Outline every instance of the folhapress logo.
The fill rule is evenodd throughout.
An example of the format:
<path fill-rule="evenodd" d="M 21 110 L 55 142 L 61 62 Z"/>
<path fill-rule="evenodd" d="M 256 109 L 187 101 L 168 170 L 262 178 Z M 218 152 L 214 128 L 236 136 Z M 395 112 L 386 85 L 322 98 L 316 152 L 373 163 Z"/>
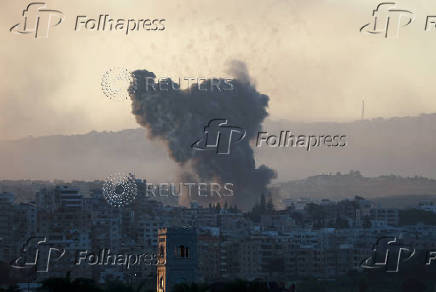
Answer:
<path fill-rule="evenodd" d="M 59 261 L 65 254 L 65 249 L 52 247 L 47 243 L 47 237 L 30 237 L 23 246 L 21 250 L 21 255 L 10 263 L 10 267 L 17 269 L 23 269 L 34 268 L 36 272 L 49 272 L 50 263 L 55 261 Z"/>
<path fill-rule="evenodd" d="M 47 38 L 51 28 L 57 26 L 62 22 L 64 17 L 62 12 L 58 10 L 47 9 L 47 4 L 42 2 L 32 2 L 24 9 L 22 14 L 23 18 L 21 22 L 12 26 L 9 31 L 20 34 L 34 34 L 34 38 Z"/>
<path fill-rule="evenodd" d="M 383 268 L 387 272 L 398 272 L 400 268 L 400 264 L 408 261 L 413 258 L 416 252 L 414 248 L 409 247 L 401 245 L 397 237 L 392 238 L 380 238 L 377 242 L 373 247 L 373 252 L 372 256 L 364 260 L 360 266 L 364 269 L 379 269 Z"/>
<path fill-rule="evenodd" d="M 379 4 L 372 14 L 373 18 L 373 21 L 361 27 L 360 32 L 366 32 L 370 34 L 375 34 L 384 35 L 385 38 L 397 38 L 399 35 L 400 28 L 411 24 L 414 19 L 413 12 L 409 11 L 410 10 L 397 9 L 395 2 L 384 2 Z"/>
<path fill-rule="evenodd" d="M 74 17 L 75 21 L 73 24 L 72 29 L 77 32 L 122 32 L 128 35 L 131 33 L 141 31 L 163 31 L 167 28 L 165 26 L 166 18 L 152 18 L 148 17 L 136 18 L 127 17 L 118 18 L 114 18 L 107 14 L 100 14 L 97 16 L 89 17 L 86 15 L 78 15 Z M 47 4 L 43 2 L 31 2 L 23 11 L 22 15 L 23 17 L 22 21 L 12 26 L 9 31 L 19 34 L 33 34 L 35 38 L 47 38 L 50 30 L 54 27 L 60 25 L 64 19 L 64 15 L 61 11 L 57 10 L 48 9 Z"/>
<path fill-rule="evenodd" d="M 227 119 L 212 119 L 205 128 L 204 128 L 203 137 L 198 140 L 192 144 L 192 148 L 196 150 L 202 151 L 209 150 L 215 150 L 217 154 L 226 155 L 231 154 L 231 148 L 232 144 L 242 141 L 246 135 L 246 131 L 241 128 L 229 125 Z"/>

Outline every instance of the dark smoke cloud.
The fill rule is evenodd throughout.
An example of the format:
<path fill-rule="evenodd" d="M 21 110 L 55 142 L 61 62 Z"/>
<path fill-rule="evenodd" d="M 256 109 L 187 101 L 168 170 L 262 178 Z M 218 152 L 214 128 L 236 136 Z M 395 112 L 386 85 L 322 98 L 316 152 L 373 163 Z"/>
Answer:
<path fill-rule="evenodd" d="M 204 182 L 234 183 L 234 196 L 231 203 L 236 203 L 239 207 L 246 208 L 252 206 L 258 199 L 261 194 L 266 192 L 266 187 L 276 174 L 273 170 L 264 165 L 256 168 L 254 156 L 249 140 L 253 139 L 261 129 L 262 122 L 268 114 L 266 110 L 268 105 L 269 97 L 256 91 L 250 80 L 245 64 L 238 62 L 232 62 L 229 72 L 236 78 L 231 81 L 234 90 L 221 91 L 211 85 L 212 79 L 202 81 L 199 88 L 195 83 L 189 88 L 183 90 L 177 87 L 166 86 L 165 90 L 151 89 L 151 85 L 156 82 L 154 73 L 144 70 L 133 71 L 134 80 L 129 89 L 132 102 L 132 112 L 139 124 L 149 129 L 150 138 L 159 138 L 167 144 L 171 155 L 174 160 L 186 169 L 190 168 L 199 181 Z M 218 155 L 213 151 L 196 151 L 190 146 L 203 135 L 203 128 L 213 119 L 227 119 L 230 125 L 242 128 L 246 131 L 246 138 L 233 146 L 229 155 Z M 198 89 L 207 87 L 207 91 Z M 225 80 L 219 79 L 221 85 Z"/>

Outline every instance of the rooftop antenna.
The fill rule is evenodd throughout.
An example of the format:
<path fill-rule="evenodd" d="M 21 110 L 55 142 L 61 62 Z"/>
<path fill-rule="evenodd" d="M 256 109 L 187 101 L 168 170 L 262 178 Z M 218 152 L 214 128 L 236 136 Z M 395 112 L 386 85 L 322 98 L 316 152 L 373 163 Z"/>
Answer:
<path fill-rule="evenodd" d="M 361 116 L 361 120 L 364 120 L 365 116 L 365 102 L 363 98 L 362 103 Z"/>

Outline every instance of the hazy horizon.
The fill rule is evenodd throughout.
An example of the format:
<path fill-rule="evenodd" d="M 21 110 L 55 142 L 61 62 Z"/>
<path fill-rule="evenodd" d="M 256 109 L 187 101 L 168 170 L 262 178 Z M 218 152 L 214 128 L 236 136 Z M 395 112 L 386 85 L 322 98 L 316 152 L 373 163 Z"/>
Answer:
<path fill-rule="evenodd" d="M 324 124 L 322 123 L 343 124 L 352 123 L 362 121 L 369 121 L 381 119 L 386 120 L 400 118 L 410 118 L 436 114 L 436 110 L 435 112 L 421 113 L 414 115 L 397 116 L 385 117 L 381 116 L 377 117 L 361 119 L 339 120 L 329 120 L 307 121 L 291 120 L 283 118 L 273 119 L 269 116 L 265 119 L 264 124 L 270 122 L 284 122 L 300 124 Z M 112 132 L 118 132 L 143 128 L 139 124 L 135 127 L 120 129 L 110 129 L 98 130 L 92 129 L 80 132 L 64 133 L 60 132 L 51 134 L 43 135 L 34 135 L 30 134 L 24 136 L 7 139 L 0 139 L 0 141 L 9 142 L 21 140 L 29 138 L 41 138 L 53 136 L 77 136 L 89 134 L 95 132 L 99 133 Z"/>
<path fill-rule="evenodd" d="M 111 101 L 102 92 L 100 83 L 104 73 L 112 68 L 146 69 L 164 77 L 230 77 L 226 66 L 230 60 L 240 60 L 246 64 L 251 78 L 259 92 L 270 97 L 268 112 L 273 120 L 286 119 L 301 122 L 328 121 L 352 121 L 360 118 L 362 100 L 365 100 L 365 118 L 405 116 L 436 112 L 436 100 L 432 93 L 433 79 L 429 58 L 436 47 L 434 32 L 426 32 L 423 28 L 425 16 L 436 13 L 436 3 L 406 0 L 399 3 L 399 8 L 412 10 L 417 20 L 402 30 L 399 39 L 386 39 L 358 32 L 361 26 L 373 20 L 371 16 L 379 1 L 349 1 L 327 0 L 254 2 L 246 0 L 237 3 L 227 0 L 212 8 L 206 3 L 195 1 L 160 1 L 155 3 L 103 1 L 88 2 L 81 0 L 74 3 L 47 1 L 48 8 L 61 10 L 65 17 L 63 23 L 52 29 L 47 39 L 36 39 L 8 32 L 10 27 L 22 21 L 22 12 L 25 7 L 20 1 L 4 0 L 3 5 L 4 15 L 0 23 L 5 29 L 0 30 L 1 47 L 0 140 L 31 136 L 82 133 L 91 131 L 118 130 L 138 127 L 131 110 L 131 103 Z M 84 15 L 91 18 L 105 13 L 115 18 L 157 17 L 166 19 L 166 30 L 157 32 L 136 32 L 128 35 L 118 32 L 73 31 L 76 15 Z"/>

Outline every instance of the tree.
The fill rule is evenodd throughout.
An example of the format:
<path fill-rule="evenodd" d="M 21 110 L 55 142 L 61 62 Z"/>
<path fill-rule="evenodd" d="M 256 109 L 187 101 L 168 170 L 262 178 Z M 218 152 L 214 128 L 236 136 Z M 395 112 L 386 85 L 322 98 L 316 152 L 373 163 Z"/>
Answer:
<path fill-rule="evenodd" d="M 325 213 L 323 207 L 314 203 L 310 203 L 305 206 L 305 210 L 306 212 L 312 220 L 314 225 L 314 227 L 323 227 L 325 222 Z"/>
<path fill-rule="evenodd" d="M 364 292 L 368 291 L 368 286 L 369 288 L 368 284 L 365 279 L 361 279 L 359 282 L 358 286 L 359 288 L 359 292 Z"/>
<path fill-rule="evenodd" d="M 296 288 L 296 291 L 301 292 L 326 292 L 328 291 L 325 284 L 315 279 L 310 278 L 312 279 L 307 279 L 299 284 Z"/>
<path fill-rule="evenodd" d="M 87 292 L 102 292 L 102 290 L 96 285 L 92 279 L 78 278 L 72 281 L 68 275 L 64 278 L 51 278 L 47 279 L 42 282 L 42 286 L 37 290 L 41 291 L 54 292 L 60 291 L 65 292 L 72 292 L 76 291 Z"/>
<path fill-rule="evenodd" d="M 12 285 L 10 286 L 4 291 L 9 292 L 19 292 L 20 290 L 18 286 L 16 285 Z"/>
<path fill-rule="evenodd" d="M 404 281 L 402 285 L 402 291 L 405 292 L 421 292 L 425 291 L 426 288 L 424 284 L 420 281 L 416 279 L 412 278 L 411 279 L 409 278 Z"/>
<path fill-rule="evenodd" d="M 172 291 L 175 292 L 203 292 L 208 291 L 208 286 L 207 286 L 203 284 L 198 284 L 194 283 L 188 284 L 184 283 L 180 283 L 180 284 L 175 285 Z"/>
<path fill-rule="evenodd" d="M 108 282 L 106 286 L 105 292 L 134 292 L 134 289 L 131 287 L 119 281 L 110 281 L 112 282 Z"/>
<path fill-rule="evenodd" d="M 37 290 L 41 291 L 45 291 L 52 292 L 61 291 L 66 292 L 73 291 L 72 283 L 71 283 L 70 279 L 66 277 L 67 278 L 51 278 L 44 280 L 41 284 L 43 285 Z"/>

